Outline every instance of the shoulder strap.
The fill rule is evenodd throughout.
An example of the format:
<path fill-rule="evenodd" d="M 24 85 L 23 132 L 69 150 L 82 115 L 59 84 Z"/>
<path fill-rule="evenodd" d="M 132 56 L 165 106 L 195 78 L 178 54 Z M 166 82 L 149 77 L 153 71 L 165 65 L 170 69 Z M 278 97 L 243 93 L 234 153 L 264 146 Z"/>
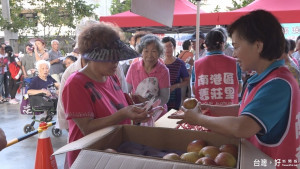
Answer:
<path fill-rule="evenodd" d="M 184 58 L 182 57 L 189 51 L 184 51 L 184 53 L 178 58 L 180 59 Z"/>

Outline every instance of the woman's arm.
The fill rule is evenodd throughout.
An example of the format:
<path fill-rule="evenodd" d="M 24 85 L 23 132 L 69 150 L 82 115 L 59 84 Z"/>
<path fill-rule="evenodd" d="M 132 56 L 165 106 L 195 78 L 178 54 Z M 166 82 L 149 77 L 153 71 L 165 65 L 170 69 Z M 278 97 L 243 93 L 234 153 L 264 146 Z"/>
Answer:
<path fill-rule="evenodd" d="M 28 76 L 26 70 L 25 72 L 25 68 L 22 64 L 21 68 L 24 75 L 24 78 L 27 78 Z"/>
<path fill-rule="evenodd" d="M 103 128 L 114 125 L 118 124 L 122 121 L 126 119 L 130 119 L 135 121 L 138 122 L 143 122 L 148 120 L 149 119 L 147 116 L 148 112 L 147 112 L 143 109 L 132 105 L 121 109 L 112 115 L 101 118 L 96 119 L 88 118 L 73 118 L 73 120 L 77 125 L 80 129 L 83 134 L 86 135 Z"/>
<path fill-rule="evenodd" d="M 168 101 L 170 96 L 170 88 L 162 88 L 161 90 L 160 88 L 159 94 L 156 98 L 156 99 L 160 99 L 161 101 L 160 107 L 161 106 L 165 105 Z"/>
<path fill-rule="evenodd" d="M 224 106 L 220 105 L 216 105 L 202 104 L 201 107 L 202 110 L 207 110 L 208 112 L 206 113 L 212 116 L 238 116 L 239 109 L 240 105 L 239 104 L 225 105 Z"/>
<path fill-rule="evenodd" d="M 48 90 L 44 89 L 37 90 L 35 89 L 29 89 L 27 92 L 28 95 L 36 95 L 42 93 L 46 94 L 46 96 L 50 96 L 51 94 Z"/>
<path fill-rule="evenodd" d="M 188 85 L 190 81 L 190 78 L 188 77 L 184 78 L 183 77 L 183 81 L 179 83 L 177 83 L 171 86 L 170 91 L 171 92 L 175 90 L 177 88 L 181 88 Z"/>
<path fill-rule="evenodd" d="M 239 138 L 248 138 L 258 133 L 262 128 L 255 120 L 248 116 L 243 115 L 241 116 L 236 117 L 230 116 L 214 117 L 205 115 L 200 112 L 196 112 L 188 111 L 187 112 L 180 114 L 174 114 L 170 116 L 169 117 L 169 118 L 176 119 L 183 119 L 177 123 L 188 123 L 192 125 L 199 125 L 218 133 Z"/>
<path fill-rule="evenodd" d="M 59 89 L 60 85 L 61 84 L 57 82 L 55 84 L 54 82 L 54 86 L 57 88 L 55 89 Z"/>
<path fill-rule="evenodd" d="M 48 60 L 49 58 L 49 54 L 50 53 L 46 52 L 42 55 L 42 59 L 44 60 Z"/>

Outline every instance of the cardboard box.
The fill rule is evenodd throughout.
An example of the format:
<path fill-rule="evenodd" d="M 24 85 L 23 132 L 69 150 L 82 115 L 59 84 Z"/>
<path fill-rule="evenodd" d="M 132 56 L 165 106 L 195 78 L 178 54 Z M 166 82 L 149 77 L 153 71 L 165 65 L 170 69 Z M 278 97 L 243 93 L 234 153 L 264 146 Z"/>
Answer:
<path fill-rule="evenodd" d="M 172 128 L 177 128 L 178 126 L 177 122 L 181 120 L 175 119 L 170 119 L 167 117 L 176 112 L 176 110 L 172 109 L 171 110 L 166 113 L 166 114 L 161 117 L 156 121 L 155 120 L 154 126 L 157 127 Z"/>
<path fill-rule="evenodd" d="M 261 152 L 250 143 L 244 140 L 228 137 L 210 132 L 206 132 L 187 130 L 182 130 L 166 128 L 123 125 L 117 125 L 119 126 L 114 126 L 103 129 L 90 134 L 74 142 L 68 144 L 56 151 L 54 155 L 67 152 L 73 150 L 82 149 L 78 157 L 72 165 L 72 169 L 94 169 L 98 168 L 115 169 L 176 169 L 196 169 L 203 168 L 218 169 L 224 167 L 198 165 L 180 161 L 170 161 L 159 158 L 137 155 L 121 153 L 108 153 L 103 151 L 104 149 L 109 148 L 117 149 L 120 144 L 126 141 L 129 141 L 153 147 L 157 149 L 186 151 L 186 147 L 192 140 L 199 139 L 203 139 L 210 145 L 221 146 L 219 145 L 231 143 L 239 146 L 239 154 L 237 168 L 247 169 L 250 168 L 254 168 L 254 160 L 259 159 L 259 160 L 264 159 L 270 162 L 270 158 Z M 266 167 L 260 167 L 266 169 L 275 165 L 269 165 Z"/>

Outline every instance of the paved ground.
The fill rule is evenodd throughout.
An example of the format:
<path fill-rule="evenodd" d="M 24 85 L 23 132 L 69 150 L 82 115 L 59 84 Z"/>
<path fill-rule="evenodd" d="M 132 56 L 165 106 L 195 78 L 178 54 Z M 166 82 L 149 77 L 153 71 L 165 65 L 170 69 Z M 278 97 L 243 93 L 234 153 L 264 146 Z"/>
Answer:
<path fill-rule="evenodd" d="M 35 164 L 36 149 L 38 137 L 38 134 L 27 139 L 13 145 L 4 149 L 0 153 L 0 169 L 33 169 Z M 0 104 L 0 126 L 5 132 L 8 141 L 13 139 L 24 135 L 23 128 L 26 124 L 32 123 L 31 115 L 22 115 L 19 110 L 20 104 L 12 105 L 8 103 L 3 103 L 5 104 Z M 49 133 L 54 151 L 66 144 L 67 140 L 67 135 L 68 135 L 66 130 L 63 131 L 62 136 L 58 137 L 54 137 L 49 129 Z M 63 169 L 64 164 L 65 154 L 55 156 L 58 167 L 58 169 Z M 37 128 L 39 124 L 35 123 L 35 128 Z M 17 98 L 19 99 L 22 97 L 18 94 Z M 43 114 L 39 116 L 44 116 Z"/>

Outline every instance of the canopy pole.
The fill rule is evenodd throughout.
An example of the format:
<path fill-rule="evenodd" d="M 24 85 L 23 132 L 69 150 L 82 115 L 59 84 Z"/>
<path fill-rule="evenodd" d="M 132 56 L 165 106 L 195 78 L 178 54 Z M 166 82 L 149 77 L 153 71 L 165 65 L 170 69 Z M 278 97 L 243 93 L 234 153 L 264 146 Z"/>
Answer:
<path fill-rule="evenodd" d="M 195 60 L 198 60 L 199 56 L 199 38 L 200 22 L 200 4 L 201 0 L 196 0 L 197 2 L 197 9 L 196 24 L 196 49 Z"/>

